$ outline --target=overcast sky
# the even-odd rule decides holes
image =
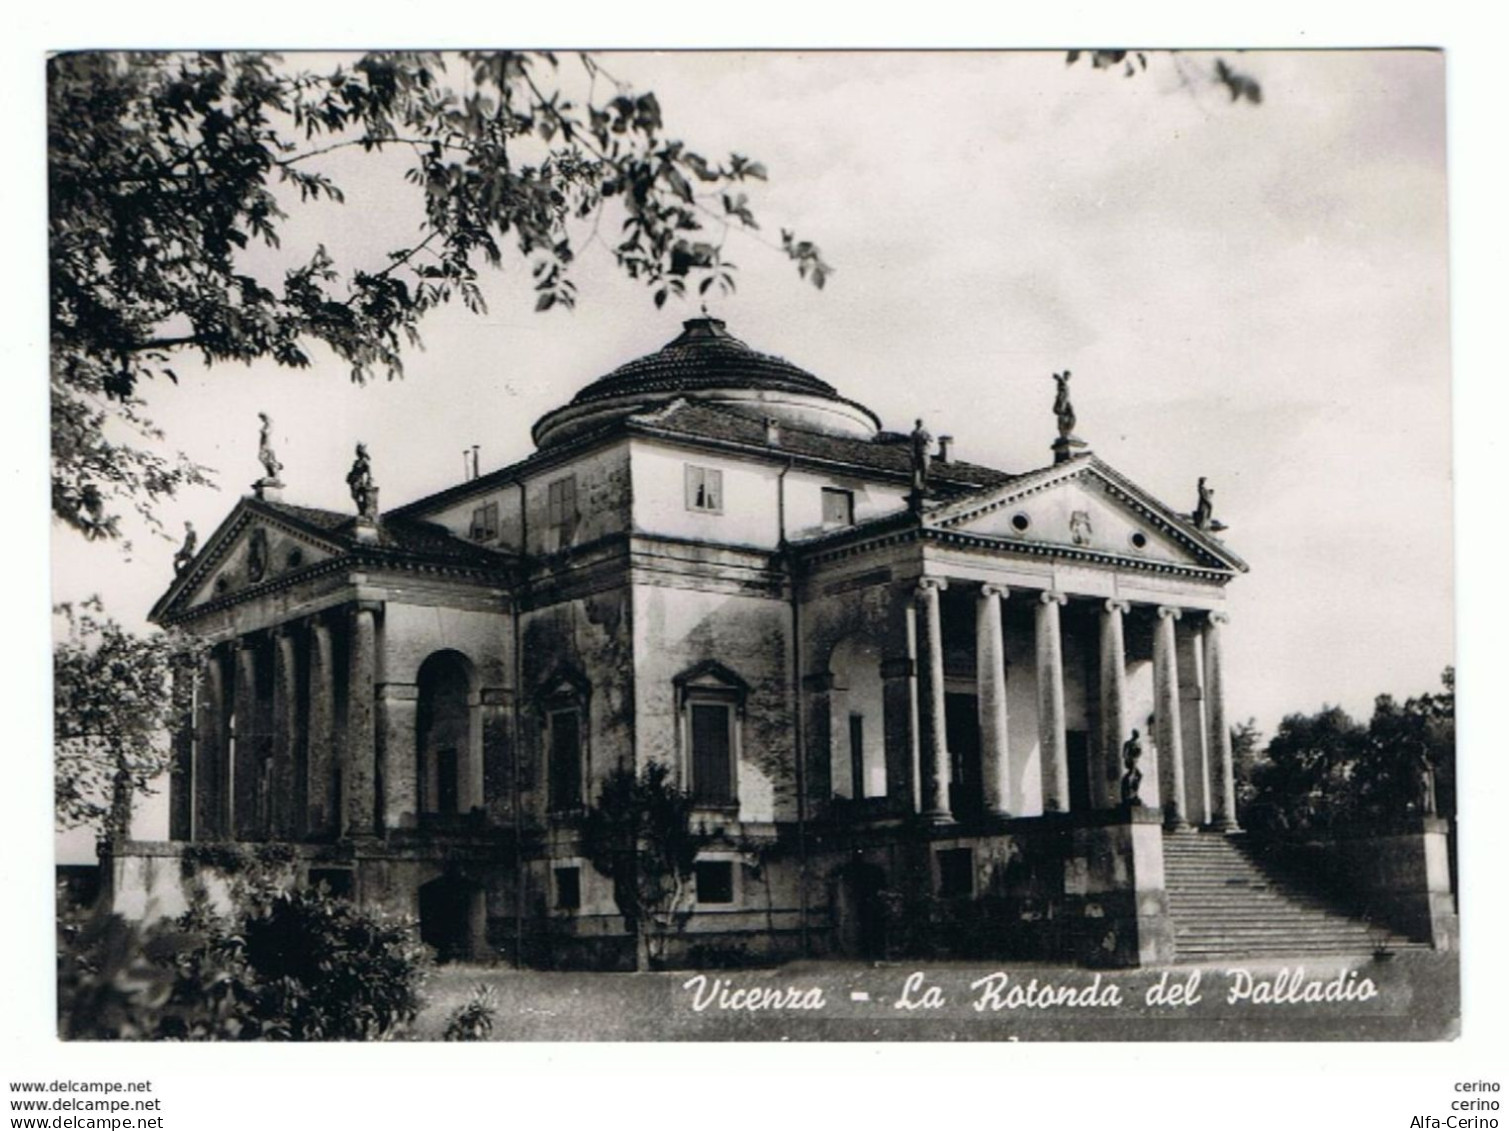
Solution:
[[[738,293],[710,304],[750,346],[791,358],[903,429],[920,414],[934,434],[954,434],[959,457],[1019,472],[1050,461],[1052,371],[1071,368],[1080,433],[1102,458],[1179,510],[1192,509],[1196,476],[1208,475],[1228,542],[1253,568],[1231,586],[1230,693],[1234,717],[1254,716],[1268,732],[1284,713],[1336,703],[1365,716],[1375,694],[1429,691],[1452,656],[1451,464],[1442,57],[1433,52],[1250,53],[1233,59],[1263,83],[1263,105],[1230,104],[1223,89],[1202,80],[1209,58],[1151,56],[1147,73],[1130,80],[1066,63],[1062,52],[978,54],[676,54],[607,56],[613,74],[659,95],[671,132],[713,156],[733,149],[764,161],[771,181],[753,194],[767,240],[788,226],[818,243],[837,272],[822,293],[801,282],[779,253],[735,232],[724,251],[740,267]],[[534,315],[524,271],[488,277],[490,315],[448,310],[431,319],[402,381],[355,388],[335,362],[307,371],[178,365],[184,384],[149,390],[153,415],[189,455],[219,470],[220,491],[194,490],[162,510],[175,534],[189,518],[206,538],[256,476],[257,411],[271,412],[290,502],[348,508],[344,477],[356,439],[368,443],[387,507],[460,479],[462,448],[480,443],[484,471],[527,455],[531,422],[598,375],[671,339],[693,303],[655,310],[645,290],[618,276],[605,249],[589,243],[579,263],[580,309]],[[417,219],[404,185],[352,161],[333,167],[348,187],[348,203],[297,212],[284,237],[291,253],[323,240],[339,253],[399,245]],[[60,531],[54,539],[58,597],[101,591],[120,618],[138,622],[169,581],[174,544],[140,533],[131,560]]]

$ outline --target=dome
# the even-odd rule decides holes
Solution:
[[[629,362],[586,386],[566,405],[549,412],[533,426],[535,444],[543,447],[558,443],[613,420],[684,397],[741,407],[787,424],[837,435],[874,437],[880,422],[868,408],[840,396],[834,387],[784,359],[754,350],[729,332],[723,320],[705,316],[684,321],[682,333],[658,351]]]

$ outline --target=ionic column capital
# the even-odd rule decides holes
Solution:
[[[1207,613],[1207,617],[1210,623],[1216,625],[1224,625],[1229,623],[1229,613],[1213,610]]]
[[[362,599],[350,603],[347,607],[350,616],[355,617],[362,613],[371,613],[375,615],[381,613],[385,603],[379,600]]]
[[[1130,609],[1130,602],[1118,599],[1107,599],[1104,603],[1104,611],[1109,614],[1126,614]]]
[[[1002,600],[1009,598],[1010,594],[1010,589],[1005,585],[994,583],[986,583],[981,586],[980,592],[982,597],[989,598],[998,598]]]
[[[1159,605],[1156,609],[1156,615],[1161,620],[1172,620],[1176,621],[1180,619],[1182,615],[1182,610],[1177,607]]]
[[[1041,604],[1046,605],[1056,604],[1061,606],[1065,606],[1068,600],[1067,595],[1056,591],[1048,590],[1039,591],[1038,598]]]
[[[940,592],[946,590],[948,587],[946,578],[930,576],[926,576],[917,578],[913,596],[919,599],[924,597],[930,592],[935,591]]]

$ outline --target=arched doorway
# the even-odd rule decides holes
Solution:
[[[435,653],[426,659],[418,672],[417,746],[418,808],[421,817],[438,818],[455,817],[468,811],[478,803],[467,786],[471,760],[471,665],[460,653],[448,650]]]

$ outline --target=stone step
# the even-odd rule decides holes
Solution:
[[[1291,877],[1275,872],[1245,852],[1240,838],[1191,831],[1164,834],[1164,864],[1169,913],[1173,921],[1176,958],[1209,960],[1247,956],[1370,954],[1375,950],[1420,946],[1380,925],[1372,925]]]

